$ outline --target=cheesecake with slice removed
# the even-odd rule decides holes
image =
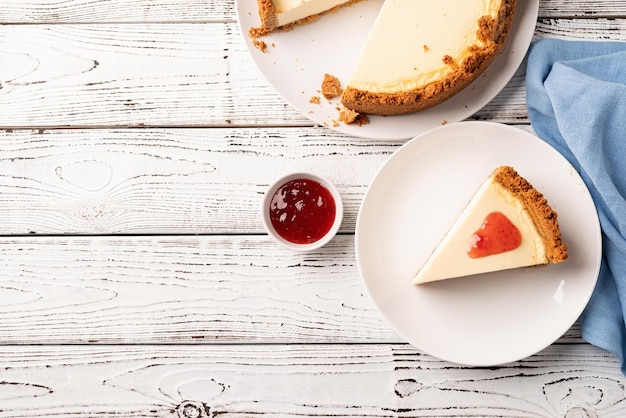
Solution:
[[[361,114],[390,115],[403,114],[422,110],[438,104],[457,94],[484,72],[502,50],[511,27],[517,0],[385,0],[368,35],[364,45],[353,45],[360,53],[340,99],[342,106]],[[257,28],[251,28],[249,34],[254,38],[267,35],[281,28],[289,28],[315,20],[322,15],[362,0],[257,0],[261,26]],[[346,13],[344,18],[346,31],[360,17],[356,14]],[[328,59],[328,67],[332,72],[336,59],[333,52],[329,50],[326,55]]]
[[[501,166],[494,170],[489,177],[481,186],[429,258],[412,279],[412,284],[419,284],[478,274],[517,268],[563,262],[568,259],[567,246],[562,240],[556,212],[550,206],[544,196],[510,166]]]

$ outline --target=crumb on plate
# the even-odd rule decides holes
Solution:
[[[324,74],[324,77],[322,82],[321,89],[322,94],[325,98],[329,100],[341,94],[342,91],[341,86],[339,79],[332,75],[328,74]]]

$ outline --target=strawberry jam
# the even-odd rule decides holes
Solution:
[[[330,191],[317,181],[308,179],[294,179],[281,186],[272,197],[269,210],[271,224],[279,235],[286,240],[298,244],[309,244],[317,241],[326,235],[334,223],[336,214],[336,206],[335,201]]]
[[[518,229],[505,215],[500,212],[490,212],[487,216],[480,228],[472,235],[468,241],[466,249],[469,256],[473,258],[480,258],[513,250],[521,245],[521,235]]]

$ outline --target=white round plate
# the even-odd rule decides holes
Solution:
[[[490,366],[516,361],[536,353],[557,340],[577,319],[588,302],[597,280],[601,257],[600,227],[595,206],[585,185],[575,170],[557,151],[535,136],[520,129],[489,122],[458,122],[426,132],[403,145],[382,167],[373,180],[363,200],[356,225],[356,252],[359,271],[367,289],[376,306],[399,334],[418,349],[444,360],[474,366]],[[557,211],[563,239],[568,245],[569,259],[563,263],[497,272],[415,286],[410,281],[478,188],[495,168],[502,165],[511,165],[548,199],[549,204]]]
[[[474,114],[494,98],[505,86],[515,74],[523,60],[531,42],[537,20],[539,0],[518,0],[514,20],[509,37],[501,53],[481,76],[457,95],[443,103],[420,112],[390,117],[370,116],[370,123],[362,126],[337,123],[339,99],[325,100],[320,92],[324,73],[332,74],[345,83],[348,79],[364,42],[382,4],[382,0],[367,0],[326,15],[314,22],[299,26],[288,32],[277,32],[262,39],[268,44],[267,52],[262,52],[254,46],[248,34],[249,29],[260,25],[256,0],[237,0],[236,4],[238,19],[242,34],[251,56],[266,79],[284,99],[306,117],[319,124],[352,136],[381,139],[409,139],[427,130],[449,123],[461,121]],[[320,105],[309,102],[314,95],[321,98]]]

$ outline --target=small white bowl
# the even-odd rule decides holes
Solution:
[[[331,240],[335,236],[341,225],[343,216],[343,205],[341,197],[335,186],[327,179],[318,175],[306,172],[295,172],[282,177],[275,182],[267,189],[262,202],[262,218],[265,228],[270,236],[281,245],[288,249],[299,251],[308,251],[320,248]],[[328,190],[334,199],[335,207],[335,218],[333,223],[329,230],[319,240],[309,243],[303,244],[291,242],[280,235],[273,226],[270,217],[270,206],[273,197],[280,188],[289,182],[298,179],[306,179],[316,181]]]

